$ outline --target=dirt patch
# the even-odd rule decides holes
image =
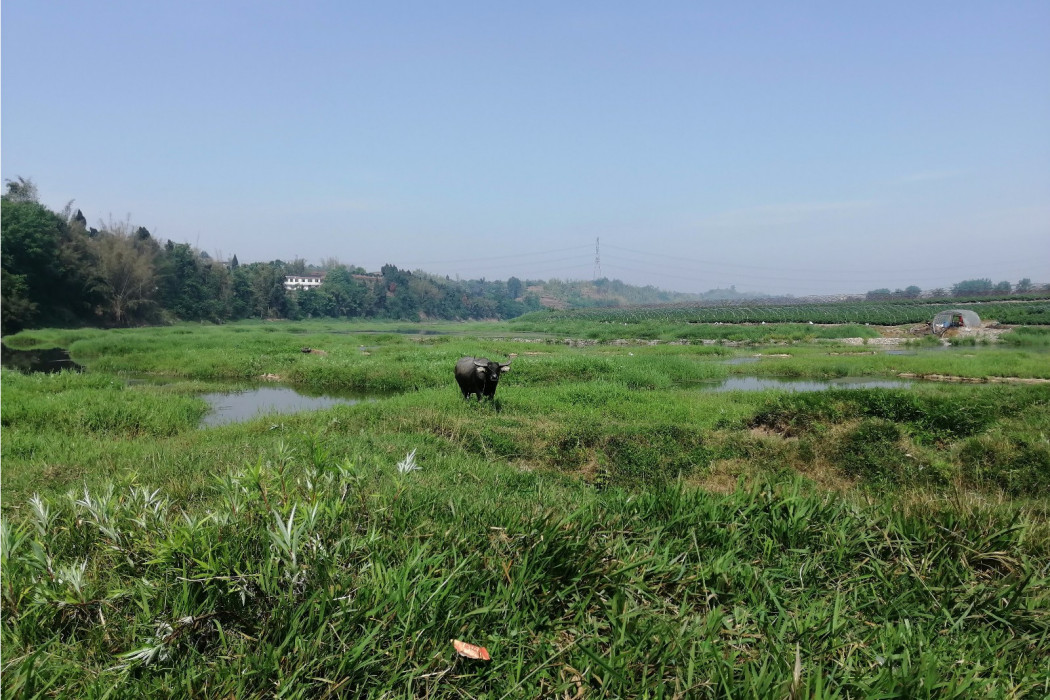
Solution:
[[[742,458],[712,461],[708,472],[702,476],[689,479],[688,484],[712,493],[725,494],[734,492],[741,479],[746,483],[759,476],[754,466]],[[806,463],[798,463],[794,465],[795,471],[823,490],[841,493],[849,491],[856,486],[857,481],[843,475],[840,471],[820,460],[816,460]]]
[[[564,301],[543,293],[544,288],[541,284],[528,287],[526,291],[539,295],[539,301],[542,307],[560,310],[567,309],[569,305]]]
[[[919,337],[930,333],[930,324],[926,323],[896,326],[879,326],[875,327],[882,338],[910,338]]]
[[[43,469],[42,475],[46,481],[53,482],[71,482],[83,478],[84,468],[65,464],[50,464]]]
[[[598,475],[601,471],[601,465],[597,459],[592,455],[589,460],[577,468],[576,471],[585,481],[593,483]]]
[[[786,432],[775,429],[769,426],[757,426],[749,429],[749,432],[754,436],[762,438],[766,438],[791,440],[795,440],[798,438],[791,435]]]
[[[754,476],[754,467],[744,460],[738,459],[725,459],[711,462],[708,470],[703,476],[693,477],[687,480],[689,484],[706,491],[713,493],[725,494],[734,492],[741,477],[749,479]]]
[[[825,461],[819,458],[796,465],[796,471],[825,490],[842,493],[850,490],[856,486],[858,480],[844,475],[841,471]]]
[[[837,339],[843,344],[852,345],[894,346],[900,345],[909,342],[910,338],[903,337],[890,337],[862,338],[858,337]]]
[[[284,381],[280,375],[269,373],[258,376],[260,380],[267,381],[277,381],[275,382]]]

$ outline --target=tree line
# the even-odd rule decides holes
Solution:
[[[70,203],[59,213],[39,203],[37,188],[30,179],[7,180],[2,200],[2,236],[0,240],[0,320],[5,334],[29,327],[81,325],[130,326],[184,320],[222,322],[247,318],[374,317],[415,320],[422,319],[510,318],[540,308],[538,296],[526,292],[526,283],[513,277],[506,281],[455,280],[385,265],[377,275],[330,260],[324,264],[325,281],[318,289],[285,290],[285,275],[323,271],[300,260],[239,263],[235,254],[229,261],[219,261],[189,244],[158,240],[145,228],[126,221],[109,221],[89,228],[86,217]]]
[[[924,293],[922,289],[914,285],[904,288],[891,291],[888,287],[869,291],[865,294],[868,300],[891,300],[924,298],[937,299],[956,297],[969,298],[987,296],[1007,296],[1013,294],[1028,294],[1041,291],[1037,285],[1033,284],[1030,278],[1023,278],[1014,285],[1007,281],[1001,281],[994,284],[990,278],[982,278],[961,281],[953,285],[950,289],[940,288],[929,290]]]

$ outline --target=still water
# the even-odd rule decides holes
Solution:
[[[756,357],[735,357],[724,361],[723,363],[727,365],[738,365],[756,363],[762,358]]]
[[[779,379],[748,376],[739,376],[726,379],[701,388],[701,390],[714,392],[779,390],[793,392],[809,392],[836,389],[866,389],[875,388],[898,389],[911,387],[912,382],[907,380],[889,380],[885,379],[849,377],[824,380],[798,379]]]
[[[338,405],[352,405],[358,403],[363,399],[356,398],[325,396],[308,396],[286,387],[262,387],[245,391],[204,394],[200,397],[209,403],[210,410],[201,421],[201,427],[211,427],[249,420],[262,415],[295,413],[305,411],[327,408]]]
[[[65,349],[57,348],[22,350],[12,349],[0,343],[0,355],[3,367],[26,373],[40,372],[45,373],[56,373],[63,370],[82,371],[83,367],[71,360],[69,353]]]

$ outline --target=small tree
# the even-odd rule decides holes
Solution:
[[[90,241],[98,262],[98,270],[103,292],[103,313],[116,325],[128,325],[133,322],[145,320],[154,309],[158,282],[155,263],[161,248],[143,227],[132,227],[129,221],[116,222],[103,223],[101,232]]]
[[[133,240],[117,233],[103,232],[94,242],[94,248],[99,260],[99,270],[103,283],[106,313],[116,325],[129,325],[132,320],[146,315],[153,303],[153,296],[156,289],[156,280],[152,252],[135,245]]]
[[[336,317],[350,317],[363,315],[367,291],[364,285],[353,279],[349,270],[344,265],[338,265],[328,271],[324,283],[318,291],[318,311],[324,315]]]
[[[1015,291],[1020,294],[1029,293],[1032,289],[1032,283],[1030,279],[1026,277],[1019,280],[1016,286]]]
[[[284,286],[284,272],[285,264],[279,260],[268,263],[257,263],[247,266],[242,266],[241,270],[247,268],[251,297],[251,315],[262,318],[272,318],[285,316],[288,308],[288,299]]]
[[[518,299],[522,294],[524,286],[521,280],[513,276],[508,279],[506,284],[508,296],[512,299]]]

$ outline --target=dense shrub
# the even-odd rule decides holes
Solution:
[[[1050,397],[1044,388],[1032,387],[978,387],[968,392],[957,386],[952,393],[924,393],[908,390],[867,389],[846,391],[785,394],[771,400],[750,420],[751,427],[764,426],[791,434],[806,430],[821,422],[836,422],[852,418],[880,418],[907,426],[913,437],[920,443],[930,443],[974,435],[992,424],[1000,417],[1014,415],[1037,403],[1044,404]]]
[[[843,436],[833,450],[838,466],[847,474],[876,482],[885,481],[896,483],[903,481],[907,468],[907,463],[910,458],[900,446],[903,432],[897,424],[881,419],[866,419]]]
[[[678,475],[691,473],[697,465],[706,465],[710,456],[704,446],[701,431],[667,424],[639,427],[609,435],[605,445],[613,475],[626,483],[639,483],[650,484],[665,481]]]
[[[1044,437],[1018,436],[1003,437],[988,435],[984,435],[965,440],[959,450],[959,459],[961,463],[963,477],[973,485],[980,487],[993,486],[999,488],[1012,495],[1023,495],[1038,496],[1050,494],[1050,443]]]

